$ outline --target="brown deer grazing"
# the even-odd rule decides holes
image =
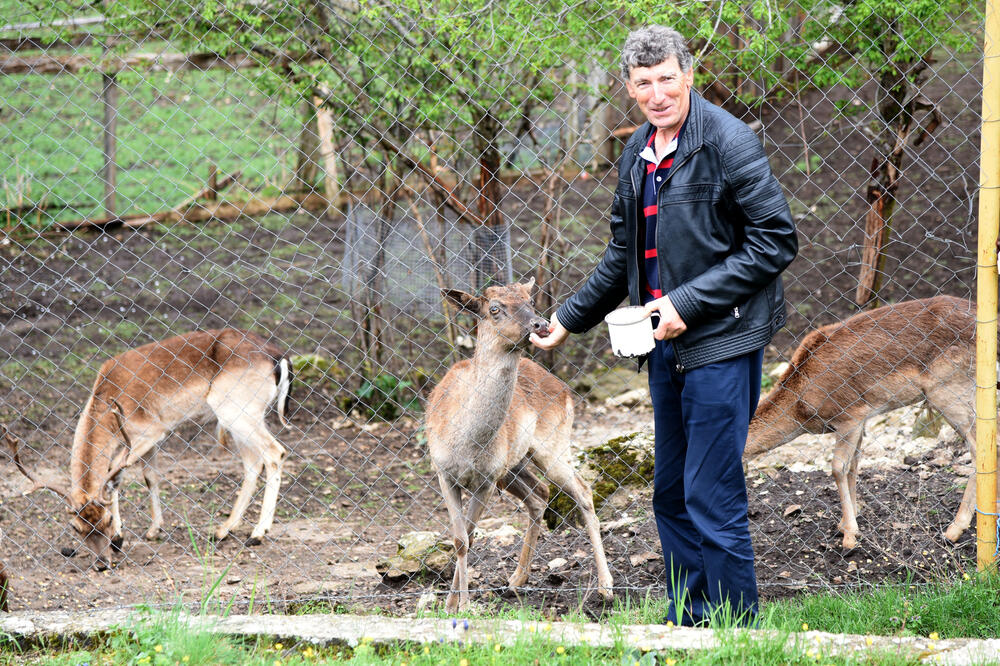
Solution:
[[[531,331],[547,336],[549,323],[535,313],[532,304],[533,279],[526,284],[488,287],[480,298],[455,290],[442,291],[449,300],[479,319],[474,358],[457,362],[430,394],[426,415],[428,444],[448,509],[457,557],[456,573],[445,605],[448,612],[466,606],[468,599],[468,553],[477,523],[497,486],[523,501],[530,519],[517,566],[508,583],[511,588],[525,584],[549,496],[548,487],[536,475],[537,470],[577,502],[593,547],[598,576],[598,592],[608,600],[612,597],[612,582],[601,539],[590,486],[577,475],[569,460],[573,412],[573,395],[562,382],[533,361],[521,357]],[[463,491],[470,495],[467,511],[463,511]]]
[[[119,513],[117,479],[123,469],[140,461],[151,502],[151,524],[145,538],[156,538],[163,522],[158,490],[159,477],[153,465],[158,445],[179,423],[215,415],[224,444],[242,458],[244,478],[229,518],[214,532],[217,539],[225,538],[240,521],[252,497],[260,470],[264,468],[266,482],[259,519],[248,543],[255,545],[272,525],[285,450],[267,429],[264,418],[268,407],[277,400],[276,410],[284,426],[292,371],[281,350],[254,333],[233,329],[198,331],[147,344],[115,356],[103,364],[76,427],[70,459],[70,486],[52,480],[38,479],[20,462],[17,440],[4,429],[1,433],[12,449],[17,468],[34,483],[28,492],[48,488],[68,502],[73,527],[96,558],[94,568],[101,569],[109,567],[112,547],[121,547],[122,527]]]
[[[776,386],[763,398],[751,423],[744,458],[755,457],[805,433],[837,433],[831,470],[840,495],[842,514],[839,529],[843,534],[843,549],[855,548],[858,537],[856,485],[861,442],[865,421],[872,416],[926,399],[967,442],[975,459],[974,408],[975,305],[967,300],[943,295],[921,300],[906,301],[857,314],[842,322],[824,326],[807,334]],[[953,542],[969,527],[973,515],[975,473],[971,474],[958,511],[944,535]]]

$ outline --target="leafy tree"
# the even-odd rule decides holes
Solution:
[[[483,280],[497,277],[501,261],[489,230],[503,225],[500,207],[501,138],[530,130],[534,110],[547,106],[564,88],[565,67],[578,67],[616,49],[624,31],[611,4],[592,0],[558,0],[375,0],[367,3],[350,0],[111,0],[109,13],[119,17],[123,29],[138,23],[155,28],[188,51],[213,51],[227,56],[248,54],[260,61],[259,84],[291,101],[319,95],[336,115],[339,129],[383,154],[382,162],[422,174],[441,203],[478,227],[477,237],[487,261],[479,270]],[[451,161],[478,164],[475,202],[466,201],[432,171],[413,140],[431,131],[442,131],[460,147]]]
[[[873,141],[866,198],[868,205],[862,270],[855,300],[860,305],[875,305],[884,262],[883,248],[888,238],[908,141],[918,145],[941,121],[935,104],[923,91],[936,52],[946,49],[955,52],[976,48],[975,32],[955,23],[981,25],[979,11],[958,0],[843,0],[793,0],[778,3],[767,0],[707,2],[688,0],[670,3],[639,0],[630,4],[632,16],[666,24],[692,37],[699,64],[696,79],[701,88],[721,99],[732,99],[751,104],[809,86],[826,90],[839,86],[855,91],[874,81],[875,96],[868,103],[878,118],[868,129]]]

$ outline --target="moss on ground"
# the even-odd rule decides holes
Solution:
[[[635,441],[646,436],[637,431],[608,440],[602,445],[587,450],[579,455],[585,469],[584,476],[594,479],[590,482],[595,510],[599,511],[609,497],[622,487],[643,488],[652,484],[654,464],[653,456],[647,449]],[[576,525],[582,525],[582,517],[574,500],[550,483],[550,500],[543,518],[550,529],[557,529],[566,522]]]

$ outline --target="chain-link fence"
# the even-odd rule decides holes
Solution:
[[[284,351],[294,371],[286,428],[269,412],[268,429],[286,450],[271,530],[255,545],[246,545],[267,498],[265,458],[247,463],[245,438],[219,442],[210,409],[155,445],[163,530],[146,536],[152,515],[141,463],[125,467],[118,479],[123,540],[112,569],[95,572],[57,492],[21,494],[30,484],[5,454],[0,489],[0,554],[12,579],[12,607],[75,608],[220,597],[240,607],[291,608],[319,602],[410,611],[427,592],[448,589],[453,565],[446,510],[427,448],[425,398],[453,362],[472,355],[472,320],[446,307],[440,292],[536,278],[536,310],[546,316],[580,285],[604,251],[619,149],[642,118],[629,103],[616,60],[627,30],[650,21],[671,24],[690,37],[699,92],[755,129],[792,207],[802,249],[784,277],[790,321],[766,349],[764,389],[772,387],[806,333],[875,305],[944,294],[972,297],[983,16],[965,3],[691,2],[391,2],[317,1],[26,3],[0,0],[0,171],[3,176],[0,322],[0,421],[21,444],[20,461],[37,480],[69,487],[71,457],[98,459],[103,480],[140,411],[163,423],[181,397],[145,394],[134,406],[105,403],[109,450],[72,444],[102,362],[139,346],[190,331],[231,327],[252,331]],[[968,530],[954,543],[943,538],[974,464],[962,437],[916,400],[865,389],[849,400],[816,379],[825,399],[870,407],[857,484],[861,541],[847,551],[838,530],[842,505],[830,473],[835,434],[807,435],[747,463],[751,526],[762,594],[771,598],[802,589],[950,575],[972,565],[974,535]],[[667,584],[650,503],[652,417],[643,374],[611,353],[601,326],[552,354],[533,354],[575,392],[572,460],[592,487],[618,595],[661,594]],[[567,514],[574,503],[553,497],[526,586],[508,591],[528,516],[505,494],[490,505],[471,551],[471,586],[485,596],[556,608],[594,604],[597,573],[586,533]],[[959,381],[967,338],[960,315],[927,318],[932,329],[916,341],[891,328],[874,358],[889,366],[880,376],[867,360],[853,373],[877,388],[904,375],[913,387],[942,354],[951,364],[952,407],[972,406],[973,384]],[[263,469],[245,518],[225,541],[212,539],[237,500],[245,467]],[[850,362],[871,338],[836,347]],[[249,374],[232,383],[254,403]]]

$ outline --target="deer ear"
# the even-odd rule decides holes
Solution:
[[[529,296],[535,286],[535,278],[531,277],[524,285],[529,294]]]
[[[454,304],[461,310],[466,310],[476,315],[480,314],[485,299],[468,294],[460,290],[448,289],[442,289],[442,295]]]

